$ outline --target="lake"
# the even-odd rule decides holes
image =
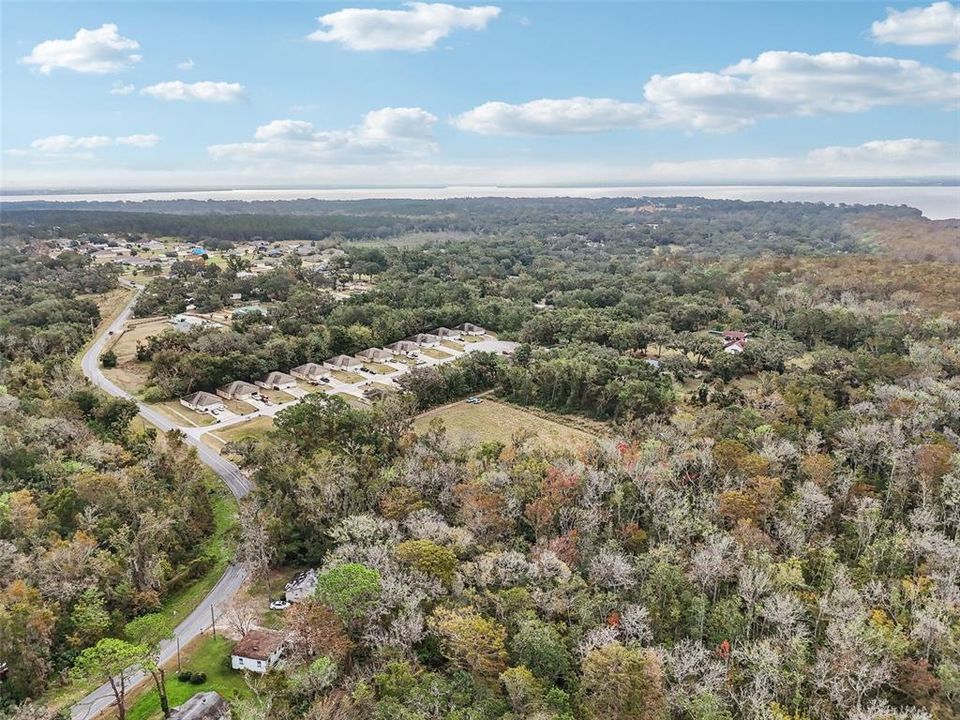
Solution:
[[[363,188],[190,190],[162,190],[135,192],[94,192],[62,194],[0,195],[0,202],[49,201],[124,201],[185,199],[208,200],[287,200],[311,198],[340,200],[381,198],[388,199],[436,199],[470,197],[641,197],[694,196],[715,199],[730,199],[772,201],[804,201],[829,203],[905,205],[919,209],[929,219],[960,218],[960,186],[810,186],[792,185],[770,186],[705,186],[626,186],[538,187],[474,186]]]

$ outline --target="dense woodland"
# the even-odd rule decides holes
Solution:
[[[203,554],[204,542],[214,528],[208,473],[177,438],[157,438],[155,431],[138,431],[130,425],[138,410],[132,401],[113,399],[90,388],[72,361],[100,319],[97,305],[88,293],[103,293],[117,285],[113,270],[91,265],[88,258],[68,253],[51,260],[15,243],[0,248],[0,347],[0,655],[7,668],[0,684],[0,713],[11,703],[39,695],[68,672],[79,652],[103,638],[121,633],[127,621],[160,608],[162,601],[208,571],[216,560]]]
[[[319,274],[291,257],[266,276],[238,279],[236,269],[176,264],[172,277],[154,279],[138,306],[138,314],[179,312],[188,297],[201,309],[219,309],[233,291],[260,298],[267,315],[246,314],[229,329],[162,334],[140,347],[141,360],[152,364],[151,393],[160,398],[470,320],[522,344],[511,358],[481,354],[404,376],[405,392],[361,409],[317,394],[277,417],[275,431],[228,447],[257,485],[243,509],[238,551],[256,577],[273,565],[320,566],[317,596],[287,613],[291,655],[235,711],[249,720],[938,720],[960,717],[960,275],[955,264],[932,260],[893,260],[848,221],[870,212],[904,220],[916,215],[908,210],[699,201],[650,213],[622,212],[626,201],[452,202],[392,206],[394,217],[415,209],[439,223],[430,228],[477,233],[469,241],[434,242],[419,247],[343,243],[344,261]],[[159,488],[196,481],[195,461],[175,445],[129,432],[99,416],[105,401],[85,411],[73,387],[60,391],[64,370],[26,356],[34,334],[5,342],[4,380],[11,412],[61,414],[98,438],[111,437],[128,464],[95,472]],[[511,403],[588,416],[606,422],[596,442],[549,452],[525,434],[508,443],[458,445],[435,423],[427,432],[412,432],[412,417],[420,410],[490,388]],[[48,552],[89,515],[111,517],[111,528],[131,521],[81,508],[61,521],[39,468],[64,459],[5,421],[15,457],[37,457],[5,476],[7,496],[30,493],[43,530],[17,534],[22,514],[0,503],[0,533],[14,560]],[[204,235],[216,228],[212,216],[60,213],[56,232],[36,221],[27,234],[40,240],[73,224],[92,230],[164,217]],[[51,657],[69,654],[70,602],[45,594],[35,561],[4,592],[41,592],[51,620]],[[374,289],[340,302],[329,293],[340,273],[363,272]],[[750,332],[744,353],[729,355],[711,329]],[[150,609],[122,605],[101,586],[114,633],[125,615]],[[36,605],[7,599],[0,622]],[[265,208],[227,218],[255,229]],[[389,204],[363,205],[364,213],[387,212]]]

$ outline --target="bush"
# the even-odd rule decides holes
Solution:
[[[151,385],[144,389],[141,396],[143,401],[149,403],[162,401],[168,399],[168,394],[160,388],[154,385]]]
[[[206,674],[202,672],[197,672],[192,674],[191,683],[195,685],[203,684],[206,680]]]
[[[101,355],[101,363],[104,368],[112,368],[116,367],[118,359],[117,356],[113,350],[108,350]]]
[[[182,671],[177,674],[177,680],[181,682],[191,682],[193,675],[190,671]]]

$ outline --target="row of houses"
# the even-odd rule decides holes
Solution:
[[[439,327],[429,333],[422,333],[388,345],[383,348],[369,348],[358,352],[356,356],[340,355],[327,359],[321,364],[309,362],[291,369],[288,373],[274,370],[253,383],[242,381],[234,381],[217,389],[215,394],[204,391],[199,391],[186,395],[179,400],[182,405],[194,411],[217,414],[225,409],[224,400],[249,400],[262,389],[285,390],[297,387],[297,380],[315,384],[325,382],[333,370],[348,371],[359,368],[366,362],[385,362],[397,355],[415,357],[422,348],[434,347],[443,341],[461,339],[464,335],[479,336],[486,334],[486,329],[471,323],[464,323],[453,329]]]

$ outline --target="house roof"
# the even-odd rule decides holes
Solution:
[[[741,331],[737,331],[727,330],[722,333],[725,340],[734,341],[742,341],[746,339],[748,333]]]
[[[199,391],[187,395],[182,398],[182,400],[191,405],[198,406],[205,406],[222,405],[223,403],[222,399],[210,393],[203,391]]]
[[[458,334],[458,331],[445,327],[439,327],[431,331],[433,335],[434,334],[438,336],[444,336],[454,334]]]
[[[375,358],[380,357],[391,355],[391,353],[387,350],[379,348],[368,348],[364,350],[359,352],[358,356]]]
[[[258,388],[253,384],[243,381],[233,381],[221,387],[220,390],[225,393],[233,395],[257,392]]]
[[[264,376],[263,382],[270,384],[287,383],[295,382],[295,379],[291,376],[285,373],[278,371],[273,371]]]
[[[292,578],[285,586],[285,591],[290,591],[306,587],[315,587],[317,582],[318,570],[314,568],[299,573]]]
[[[390,344],[386,346],[386,348],[395,351],[404,351],[413,349],[417,349],[416,343],[411,341],[406,340],[402,340]]]
[[[274,631],[263,629],[257,629],[247,632],[242,639],[236,643],[232,651],[232,655],[259,660],[267,660],[283,644],[283,635]]]
[[[359,364],[360,361],[350,356],[346,355],[339,355],[329,359],[325,362],[332,364],[340,366],[347,365]]]
[[[420,342],[430,342],[439,341],[439,336],[433,334],[427,333],[419,333],[409,338],[410,341],[419,343]]]
[[[329,373],[321,365],[312,362],[308,362],[292,369],[291,372],[295,372],[300,374],[314,376],[319,375],[324,376]]]
[[[470,323],[463,323],[456,326],[456,330],[467,331],[465,332],[478,331],[483,330],[483,327]]]
[[[195,694],[184,703],[172,709],[169,720],[215,720],[227,715],[228,707],[224,698],[214,690]]]

